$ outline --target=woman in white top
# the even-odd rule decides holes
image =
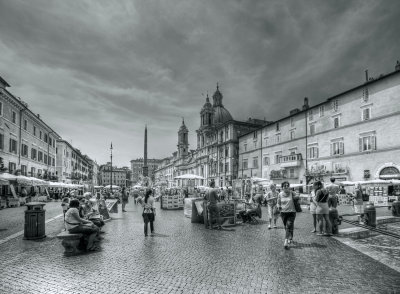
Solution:
[[[144,233],[146,238],[148,235],[148,224],[150,221],[150,227],[151,233],[153,236],[154,232],[154,224],[153,224],[155,216],[154,213],[155,210],[154,205],[154,199],[152,195],[153,192],[150,188],[146,193],[144,199],[145,200],[141,203],[143,208],[143,214],[142,214],[144,222]]]
[[[69,204],[69,208],[65,215],[66,228],[70,233],[75,234],[82,233],[80,234],[88,235],[88,239],[87,250],[91,251],[95,251],[99,249],[98,247],[94,246],[94,240],[99,231],[99,228],[93,224],[93,222],[84,219],[79,216],[79,209],[80,203],[77,199],[72,199]]]

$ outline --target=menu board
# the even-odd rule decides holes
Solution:
[[[118,204],[117,206],[118,200],[108,199],[104,201],[106,202],[105,203],[107,208],[110,213],[118,213]]]

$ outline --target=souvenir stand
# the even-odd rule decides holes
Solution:
[[[161,196],[161,209],[170,210],[183,209],[184,207],[184,200],[183,202],[184,196],[182,192],[181,194],[181,189],[179,188],[169,188],[165,190],[165,194]]]

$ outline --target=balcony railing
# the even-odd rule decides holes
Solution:
[[[279,157],[278,161],[280,164],[280,165],[282,168],[287,167],[296,167],[301,165],[302,159],[302,155],[300,154],[293,154],[291,155],[283,156]]]

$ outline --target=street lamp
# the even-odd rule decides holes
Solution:
[[[113,178],[112,175],[113,177],[112,170],[113,166],[112,165],[112,152],[113,148],[112,143],[111,141],[110,151],[111,163],[111,186],[110,190],[112,195],[113,180]]]

